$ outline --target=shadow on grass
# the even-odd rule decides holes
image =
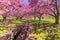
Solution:
[[[35,22],[37,23],[34,23],[32,24],[34,29],[34,34],[37,34],[35,35],[39,34],[39,36],[42,32],[42,35],[48,34],[45,36],[45,40],[55,40],[60,39],[59,34],[58,33],[60,32],[58,32],[60,24],[48,23],[40,23],[42,24]],[[43,37],[44,37],[44,36],[43,35]]]
[[[0,22],[3,22],[3,19],[0,19]]]

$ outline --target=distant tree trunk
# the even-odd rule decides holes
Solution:
[[[41,17],[37,17],[39,18],[39,25],[41,21]]]
[[[39,24],[41,21],[41,15],[39,18]]]
[[[55,24],[59,24],[59,16],[58,14],[55,18]]]
[[[34,13],[34,21],[36,21],[36,15]]]
[[[20,17],[20,20],[22,20],[22,17]]]
[[[3,21],[6,21],[6,17],[3,17]]]
[[[39,17],[39,21],[41,21],[41,17]]]
[[[39,14],[41,15],[37,18],[39,18],[39,24],[41,22],[41,18],[43,14]]]
[[[40,27],[41,20],[41,16],[37,18],[39,18],[39,21],[38,26]]]
[[[34,16],[34,20],[35,22],[35,18]]]
[[[59,14],[58,7],[57,2],[58,4],[57,0],[55,0],[56,2],[55,1],[56,5],[55,3],[56,7],[57,15],[56,14],[55,23],[58,24],[59,24]]]
[[[16,17],[16,20],[20,18]]]

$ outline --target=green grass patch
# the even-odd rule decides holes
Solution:
[[[10,25],[5,26],[7,25],[3,25],[1,26],[0,24],[0,36],[7,32],[16,26],[16,24],[8,24]]]
[[[55,21],[55,19],[42,19],[41,18],[42,22],[54,23]]]

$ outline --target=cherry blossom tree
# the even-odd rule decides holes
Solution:
[[[25,13],[24,9],[25,11],[25,5],[23,1],[24,0],[15,0],[13,1],[11,0],[11,7],[12,7],[11,11],[11,15],[15,16],[17,20],[18,18],[22,19],[24,13]]]
[[[7,8],[7,3],[5,6],[4,2],[2,3],[1,1],[0,6],[1,4],[0,8],[2,9],[0,9],[2,13],[1,15],[2,15],[4,22],[6,19],[6,18],[9,14],[9,10]]]
[[[29,5],[32,7],[36,5],[38,1],[39,0],[27,0],[29,1]]]
[[[33,15],[34,16],[34,20],[36,19],[37,16],[39,18],[39,21],[43,14],[46,13],[45,7],[42,6],[47,5],[45,1],[40,1],[40,2],[36,0],[33,1],[31,0],[29,2],[31,3],[29,5],[32,7],[30,9],[32,10],[30,11],[30,15]],[[33,4],[31,2],[34,2]],[[35,3],[37,3],[35,4]],[[35,1],[36,1],[36,2]],[[34,4],[34,5],[33,4]],[[32,6],[33,5],[33,6]]]
[[[49,5],[45,8],[47,8],[49,12],[48,14],[53,17],[55,18],[55,23],[58,24],[59,22],[59,13],[60,15],[58,7],[59,6],[58,3],[59,3],[58,0],[52,0],[48,1],[51,2],[47,4]]]

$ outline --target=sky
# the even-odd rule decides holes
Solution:
[[[24,1],[27,5],[28,1],[28,0],[24,0]]]
[[[24,0],[24,1],[27,5],[28,1],[28,0]],[[43,1],[48,1],[46,0],[45,0]]]

